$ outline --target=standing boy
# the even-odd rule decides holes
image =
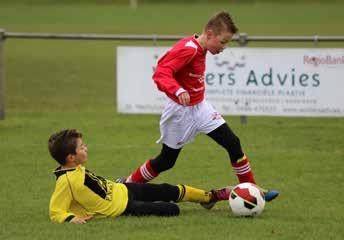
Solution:
[[[67,222],[78,224],[84,224],[93,217],[116,217],[122,215],[129,215],[140,216],[144,215],[171,216],[179,215],[179,208],[174,202],[189,201],[209,205],[211,208],[217,201],[228,200],[230,188],[225,188],[208,192],[203,190],[184,185],[156,184],[116,183],[96,175],[85,168],[83,165],[87,160],[87,147],[82,141],[82,134],[74,129],[67,129],[51,135],[48,142],[48,148],[51,155],[60,165],[54,172],[56,176],[56,185],[50,201],[49,211],[51,220],[58,223]]]
[[[240,183],[245,182],[255,183],[255,179],[248,160],[247,156],[243,153],[239,139],[229,127],[219,112],[218,112],[204,99],[205,87],[204,79],[206,56],[208,51],[212,54],[217,54],[223,51],[228,43],[238,30],[233,21],[229,13],[223,11],[218,13],[208,21],[201,35],[195,35],[183,38],[179,41],[159,59],[153,78],[159,90],[164,92],[169,98],[161,117],[160,126],[161,138],[157,141],[163,145],[160,153],[157,157],[148,160],[125,179],[118,179],[118,181],[141,183],[147,182],[158,176],[162,172],[167,170],[173,167],[182,148],[186,144],[192,141],[198,133],[202,133],[206,134],[220,145],[227,150],[233,170],[237,176]],[[279,195],[277,191],[272,191],[264,190],[266,200],[270,201]]]

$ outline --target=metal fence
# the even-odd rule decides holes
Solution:
[[[4,85],[5,81],[4,44],[7,39],[43,39],[50,40],[54,39],[69,40],[111,40],[109,41],[119,40],[152,41],[155,43],[158,41],[175,41],[180,39],[184,36],[172,35],[159,35],[155,34],[149,35],[134,35],[112,34],[75,34],[53,33],[34,33],[12,32],[7,32],[0,28],[0,120],[5,119],[5,94]],[[246,46],[250,42],[312,42],[316,43],[321,42],[344,42],[344,36],[320,36],[316,35],[312,36],[248,36],[245,32],[234,37],[232,40],[242,46]],[[241,122],[246,123],[247,119],[245,116],[241,116]]]

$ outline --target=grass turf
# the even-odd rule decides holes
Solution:
[[[180,204],[182,216],[175,218],[146,217],[142,218],[128,217],[92,221],[83,227],[69,224],[55,225],[48,220],[48,208],[49,198],[54,186],[54,177],[52,173],[56,163],[48,156],[47,139],[52,132],[62,128],[75,127],[82,131],[89,148],[89,160],[87,167],[104,177],[111,178],[126,175],[146,159],[156,155],[161,147],[153,143],[159,136],[158,115],[124,115],[116,113],[115,100],[115,49],[116,45],[140,44],[151,45],[153,43],[113,41],[92,41],[20,40],[8,39],[5,44],[6,80],[6,119],[0,122],[0,164],[1,198],[0,239],[112,239],[116,238],[125,239],[246,239],[250,238],[261,239],[343,239],[344,233],[342,226],[344,212],[341,199],[344,179],[342,173],[344,169],[344,118],[302,118],[250,117],[247,125],[241,125],[237,117],[226,117],[227,121],[240,137],[260,185],[280,189],[281,197],[268,205],[263,215],[255,219],[234,218],[229,212],[227,202],[220,203],[211,211],[206,211],[193,204]],[[12,31],[53,32],[83,32],[149,34],[153,33],[182,35],[200,32],[204,21],[217,9],[229,9],[235,17],[241,30],[251,35],[343,35],[343,3],[255,3],[253,5],[234,3],[230,5],[223,3],[187,5],[175,4],[143,4],[136,10],[129,9],[127,5],[105,4],[42,4],[0,3],[0,27]],[[175,167],[153,182],[183,183],[207,189],[236,183],[225,152],[204,136],[199,136],[193,144],[185,147]],[[264,44],[264,46],[314,46],[311,44]],[[343,43],[323,44],[318,45],[343,47]]]

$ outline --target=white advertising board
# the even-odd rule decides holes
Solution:
[[[219,55],[207,54],[207,66],[205,75],[206,93],[206,99],[220,112],[225,115],[310,116],[344,116],[344,49],[312,49],[268,48],[229,48]],[[127,113],[161,113],[167,97],[158,90],[151,77],[158,59],[169,48],[161,47],[117,47],[117,106],[118,112]]]

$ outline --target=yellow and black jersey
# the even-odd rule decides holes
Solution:
[[[128,192],[127,188],[124,184],[116,183],[99,176],[97,176],[80,165],[72,169],[61,169],[61,167],[57,168],[54,172],[56,176],[56,184],[55,189],[51,197],[49,209],[50,219],[55,222],[61,223],[65,221],[70,221],[75,216],[87,216],[91,215],[102,216],[108,216],[115,217],[120,215],[125,211],[128,201]]]

